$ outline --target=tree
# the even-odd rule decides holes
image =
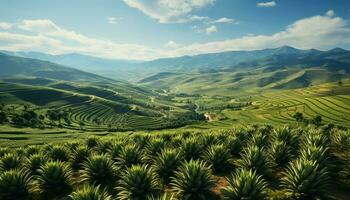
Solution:
[[[338,85],[341,86],[343,84],[341,80],[339,82],[338,80]]]
[[[7,122],[7,117],[5,112],[1,111],[0,112],[0,124],[6,122]]]
[[[296,120],[296,121],[300,122],[303,121],[304,118],[302,113],[300,112],[296,112],[294,116],[293,116]]]
[[[322,117],[319,115],[317,116],[313,119],[313,123],[317,126],[320,126],[322,122]]]
[[[82,131],[85,125],[85,123],[81,121],[80,120],[79,125],[81,129]]]

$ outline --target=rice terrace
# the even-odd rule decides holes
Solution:
[[[47,1],[41,0],[0,0],[0,200],[243,200],[350,200],[350,2],[346,0],[325,1],[321,0],[297,1],[262,0],[104,0]]]

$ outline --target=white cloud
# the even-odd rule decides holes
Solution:
[[[120,17],[107,17],[106,20],[107,18],[107,23],[112,24],[117,24],[119,20],[123,19]]]
[[[214,25],[211,26],[206,28],[205,31],[206,29],[206,34],[209,35],[210,35],[218,31],[216,26]]]
[[[171,40],[167,42],[164,46],[168,48],[175,48],[180,47],[178,46],[180,45],[175,42]]]
[[[275,1],[272,1],[268,2],[261,2],[257,3],[257,6],[260,7],[273,7],[277,5]]]
[[[161,23],[182,23],[187,22],[190,20],[188,15],[195,9],[201,8],[213,4],[216,0],[123,0],[129,7],[135,8],[139,10],[146,15],[152,18],[157,20]]]
[[[6,29],[4,30],[11,29],[13,25],[13,24],[5,22],[0,22],[0,29]]]
[[[252,50],[277,47],[284,45],[290,45],[298,48],[305,49],[313,48],[324,49],[350,44],[350,26],[348,21],[333,14],[331,17],[328,12],[323,15],[319,15],[307,18],[301,19],[289,25],[282,31],[267,35],[257,35],[249,34],[243,37],[204,43],[197,43],[179,46],[176,42],[169,41],[165,48],[154,48],[139,44],[119,43],[113,41],[93,38],[61,27],[49,20],[24,20],[18,23],[14,24],[12,29],[0,31],[0,49],[12,51],[38,51],[55,54],[72,53],[72,52],[108,58],[115,58],[145,60],[168,57],[227,51],[238,50]],[[16,32],[20,28],[21,32]]]
[[[326,12],[326,15],[330,17],[333,17],[335,14],[334,10],[330,10]]]
[[[221,18],[220,18],[216,20],[210,21],[209,24],[213,24],[226,23],[228,24],[233,23],[237,24],[238,22],[236,20],[229,18],[223,17]]]
[[[205,16],[190,15],[189,18],[190,21],[205,21],[211,19],[209,17]]]

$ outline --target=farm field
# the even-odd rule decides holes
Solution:
[[[340,86],[336,83],[331,83],[323,84],[306,88],[289,90],[266,91],[255,95],[231,96],[220,97],[226,100],[216,101],[217,98],[205,97],[199,99],[194,97],[190,100],[198,103],[200,112],[208,113],[212,115],[214,120],[210,126],[222,126],[234,124],[247,123],[249,124],[260,123],[283,124],[297,121],[293,118],[296,112],[301,112],[306,119],[311,119],[319,115],[325,123],[332,123],[345,126],[350,126],[348,118],[350,115],[350,81],[346,81]],[[216,105],[215,109],[209,109],[212,104]],[[238,110],[234,105],[243,105]],[[230,105],[234,108],[224,108]],[[246,105],[248,101],[250,105]]]
[[[92,196],[104,199],[209,199],[238,199],[242,198],[263,199],[293,199],[297,198],[344,199],[349,198],[349,168],[349,133],[348,129],[325,126],[317,128],[312,126],[237,126],[224,130],[208,131],[164,132],[105,135],[92,135],[84,132],[85,138],[78,139],[71,137],[65,138],[67,142],[43,143],[39,145],[30,144],[24,147],[0,148],[0,199],[87,199]],[[341,163],[336,166],[332,166],[333,162]],[[53,132],[41,134],[59,134]]]

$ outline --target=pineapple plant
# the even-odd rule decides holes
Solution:
[[[204,162],[196,160],[191,160],[183,163],[183,165],[176,171],[171,183],[171,189],[178,198],[181,199],[195,200],[200,199],[209,199],[213,198],[212,189],[214,185],[214,181],[212,177],[212,173],[210,169]]]
[[[329,182],[329,174],[326,168],[321,168],[317,162],[309,160],[302,159],[298,159],[290,164],[287,168],[282,179],[282,185],[285,189],[289,196],[294,199],[313,199],[322,198],[327,187]]]
[[[82,180],[90,183],[96,186],[100,185],[104,187],[113,187],[117,178],[117,174],[118,170],[113,161],[106,155],[93,155],[87,159],[83,164],[83,169],[81,170],[82,176]]]
[[[258,175],[254,172],[251,170],[241,169],[236,171],[232,178],[228,178],[228,186],[222,189],[222,199],[227,200],[237,200],[246,199],[244,200],[266,199],[266,194],[267,182],[261,177],[263,176]]]
[[[255,171],[259,174],[268,177],[271,175],[270,167],[271,169],[271,163],[268,158],[266,151],[264,149],[254,145],[251,145],[246,147],[243,151],[241,155],[241,157],[237,162],[237,166],[238,166],[245,169]]]
[[[59,161],[64,162],[69,160],[69,153],[66,147],[65,147],[61,145],[54,145],[56,146],[52,146],[48,153],[48,155],[51,159],[55,161]]]
[[[202,157],[203,160],[206,161],[207,165],[208,163],[212,169],[214,173],[224,173],[230,170],[232,167],[231,157],[229,152],[222,144],[220,145],[213,145],[209,147]]]
[[[141,154],[140,156],[141,150],[135,145],[125,145],[121,150],[118,158],[117,159],[117,164],[122,167],[125,168],[130,167],[133,165],[141,164]]]
[[[187,139],[183,141],[181,147],[181,151],[183,155],[186,160],[197,159],[198,159],[201,157],[201,153],[203,148],[201,144],[200,145],[197,138],[187,138]]]
[[[32,199],[32,188],[33,184],[32,180],[32,176],[30,176],[29,172],[24,170],[13,169],[2,173],[0,175],[0,199],[5,200],[28,200]]]
[[[38,174],[36,179],[38,187],[38,191],[44,199],[56,198],[59,197],[64,196],[70,192],[71,192],[72,188],[72,172],[69,166],[65,163],[58,161],[50,161],[46,163],[38,170]]]
[[[179,167],[183,159],[181,155],[174,149],[164,149],[155,159],[154,163],[153,163],[152,167],[154,171],[159,177],[162,183],[163,184],[167,185],[170,181],[172,179],[170,179],[174,174],[175,170]]]
[[[17,168],[19,168],[21,164],[21,158],[17,154],[7,153],[9,154],[5,154],[0,160],[0,171],[5,171]]]
[[[83,165],[84,162],[88,159],[91,154],[91,150],[84,146],[79,146],[77,147],[71,151],[70,157],[69,159],[72,169],[75,171],[82,169]]]
[[[129,168],[127,168],[121,177],[118,186],[116,187],[118,199],[124,200],[135,199],[146,199],[150,196],[155,195],[159,192],[158,187],[158,183],[152,170],[146,165],[134,165]]]
[[[34,154],[27,158],[26,158],[24,166],[28,170],[31,175],[38,175],[38,171],[43,164],[47,161],[47,157],[44,154],[40,153],[36,153],[38,154]]]
[[[112,200],[112,196],[108,194],[109,193],[105,190],[100,188],[100,186],[96,186],[96,187],[88,185],[84,185],[84,186],[76,191],[75,191],[69,196],[71,200]]]

